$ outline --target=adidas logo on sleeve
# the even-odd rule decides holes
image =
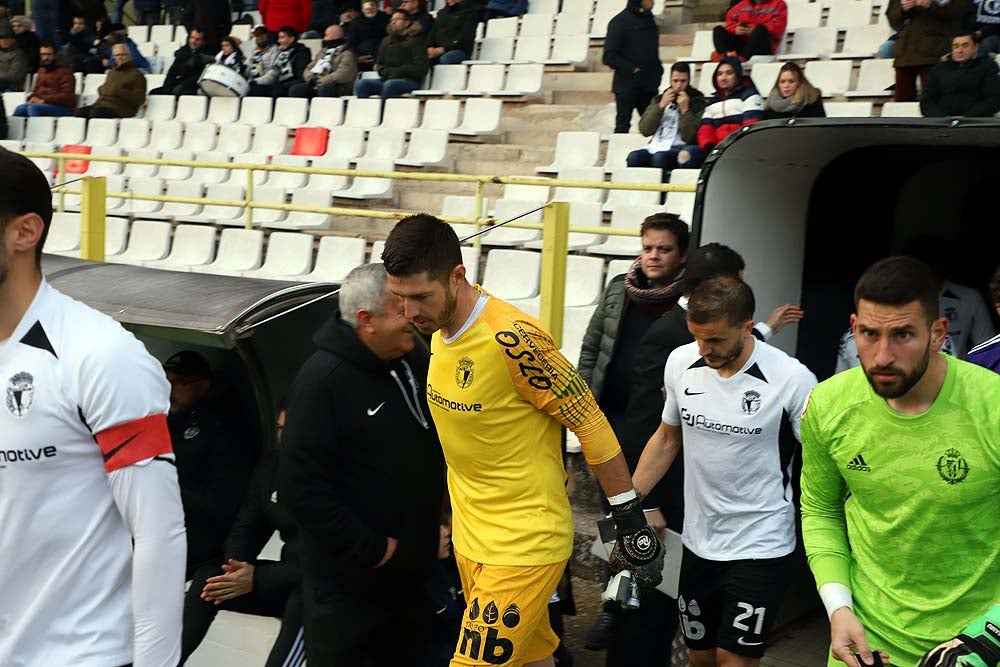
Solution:
[[[871,472],[871,468],[866,463],[862,454],[859,454],[851,460],[846,466],[846,469],[863,472]]]

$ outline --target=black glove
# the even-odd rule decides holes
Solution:
[[[629,570],[638,585],[643,588],[653,588],[662,581],[662,571],[664,564],[664,550],[653,529],[647,524],[641,504],[641,499],[637,497],[620,505],[613,505],[611,509],[617,536],[615,545],[609,558],[609,565],[612,575],[624,570]]]

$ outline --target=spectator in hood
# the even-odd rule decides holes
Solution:
[[[312,7],[311,0],[259,0],[259,9],[263,23],[271,32],[277,32],[285,26],[293,27],[298,33],[304,32],[309,29]]]
[[[713,76],[715,94],[707,100],[705,109],[697,136],[699,145],[706,154],[732,132],[743,126],[762,120],[764,109],[763,100],[749,77],[743,74],[742,65],[737,57],[727,56],[717,66]]]
[[[186,44],[175,51],[173,63],[166,74],[163,86],[150,91],[150,95],[197,95],[199,91],[198,81],[205,67],[213,62],[213,58],[206,48],[204,34],[201,30],[195,28],[189,32]]]
[[[383,41],[378,53],[376,69],[379,75],[379,79],[360,79],[355,85],[355,95],[361,99],[376,95],[380,96],[383,100],[402,96],[420,88],[429,68],[425,43],[419,35],[420,29],[407,12],[398,9],[392,16],[389,26],[389,34]]]
[[[1000,110],[1000,78],[997,65],[991,57],[979,56],[980,44],[975,30],[955,35],[952,40],[950,57],[932,68],[927,79],[927,84],[921,95],[920,104],[922,115],[926,117],[991,117]]]
[[[290,96],[309,98],[316,96],[327,97],[335,97],[351,95],[358,71],[356,58],[346,45],[342,28],[338,25],[332,24],[326,28],[321,48],[303,74],[303,81],[292,86],[289,91]]]
[[[54,45],[50,43],[43,43],[40,48],[40,67],[35,79],[34,85],[26,103],[20,105],[14,110],[13,115],[30,117],[47,116],[71,116],[76,108],[76,83],[72,69],[60,62]]]
[[[715,50],[712,55],[713,62],[717,62],[727,55],[734,55],[745,61],[756,55],[771,55],[775,53],[784,34],[787,23],[787,7],[784,0],[741,0],[732,6],[727,12],[724,26],[716,26],[713,31]]]
[[[475,0],[447,0],[447,5],[439,10],[436,20],[427,37],[427,54],[431,64],[458,64],[470,58],[473,52],[477,21]]]
[[[361,5],[361,15],[354,18],[350,23],[347,35],[348,47],[357,55],[359,69],[363,71],[370,71],[374,69],[376,57],[382,41],[388,33],[389,15],[379,11],[376,0],[364,0]]]
[[[616,101],[616,114],[615,133],[629,133],[633,111],[642,115],[651,99],[657,94],[663,71],[659,56],[659,32],[651,12],[655,0],[628,0],[627,7],[613,18],[608,25],[602,61],[614,70],[612,88]]]
[[[26,54],[17,47],[15,35],[8,20],[0,19],[0,91],[23,91],[29,67],[29,62]]]
[[[28,58],[29,66],[29,73],[36,73],[40,64],[39,55],[39,51],[42,41],[37,33],[33,31],[34,25],[32,19],[25,16],[15,16],[10,21],[15,37],[17,45]]]
[[[284,26],[278,32],[278,51],[273,63],[262,75],[251,80],[249,96],[287,97],[291,87],[302,80],[303,74],[311,59],[310,49],[301,44],[298,40],[298,32],[291,26]]]

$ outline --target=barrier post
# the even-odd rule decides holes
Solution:
[[[569,204],[565,202],[550,202],[545,206],[543,220],[543,239],[540,294],[540,319],[542,324],[551,335],[557,347],[562,346],[569,228]]]
[[[61,157],[57,159],[58,181],[60,188],[64,187],[66,181],[65,176],[66,163],[65,158]],[[59,194],[58,212],[64,212],[65,192],[61,190]]]
[[[81,241],[80,258],[85,259],[104,262],[105,258],[106,197],[106,177],[85,177],[82,182],[81,233]]]
[[[473,238],[473,245],[477,253],[481,252],[481,237],[478,233],[482,228],[484,193],[485,183],[480,180],[476,182],[475,209],[475,216],[474,231],[477,235]]]
[[[247,204],[245,208],[245,228],[249,230],[253,228],[253,208],[249,203],[253,201],[254,195],[254,168],[250,167],[247,170],[247,176],[246,195],[245,200]]]

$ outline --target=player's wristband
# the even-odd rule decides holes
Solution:
[[[829,619],[833,614],[838,608],[847,607],[853,611],[853,598],[851,590],[845,585],[837,582],[829,582],[822,585],[819,589],[819,593],[827,613]]]

